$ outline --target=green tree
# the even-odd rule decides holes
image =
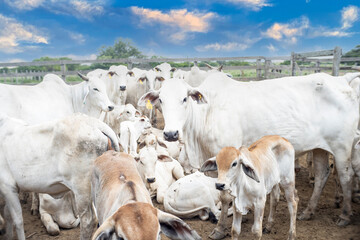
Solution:
[[[344,55],[342,56],[345,57],[360,57],[360,45],[357,45],[356,47],[348,52]],[[355,61],[357,62],[347,62],[348,65],[354,65],[355,63],[360,64],[360,61]]]
[[[100,52],[97,58],[100,59],[107,59],[128,58],[132,58],[130,57],[139,58],[144,58],[145,56],[134,46],[130,40],[119,38],[116,42],[115,40],[114,46],[108,46],[110,47],[102,46],[99,51],[101,51]]]

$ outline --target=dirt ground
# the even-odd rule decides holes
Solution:
[[[334,177],[331,175],[325,187],[318,206],[316,214],[312,220],[308,221],[297,221],[297,239],[328,239],[351,240],[360,240],[360,204],[352,203],[353,211],[352,222],[349,226],[342,228],[337,227],[335,223],[341,210],[334,208]],[[44,239],[58,240],[79,239],[79,228],[68,230],[62,230],[60,236],[51,236],[47,235],[46,231],[40,220],[39,216],[32,216],[30,213],[30,203],[23,204],[23,211],[25,230],[26,235],[28,239],[37,240],[46,240]],[[286,239],[289,228],[289,216],[285,200],[281,199],[277,209],[275,224],[273,230],[270,234],[264,235],[262,239]],[[296,177],[296,186],[300,200],[299,202],[298,213],[305,209],[312,192],[312,188],[308,183],[308,173],[307,169],[303,167]],[[206,221],[202,221],[198,218],[185,220],[189,225],[196,230],[203,239],[206,239],[216,225]],[[242,224],[241,238],[247,239],[252,238],[251,229],[253,221],[253,217],[250,212],[247,216],[248,221]],[[227,229],[228,237],[225,239],[231,239],[230,234],[232,217],[228,217],[227,222]],[[264,223],[268,213],[268,203],[265,212]],[[159,204],[155,204],[158,208],[163,209]],[[161,239],[167,239],[165,236]]]

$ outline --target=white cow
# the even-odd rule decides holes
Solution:
[[[264,230],[265,233],[270,233],[274,223],[274,216],[280,195],[279,183],[284,190],[290,216],[290,226],[288,239],[296,239],[296,217],[298,201],[297,192],[295,188],[295,174],[294,170],[295,152],[293,146],[285,139],[279,136],[265,136],[254,143],[248,148],[243,146],[238,149],[231,147],[225,147],[218,153],[215,160],[209,160],[204,163],[201,170],[204,171],[211,171],[218,170],[218,180],[215,185],[217,190],[224,191],[229,191],[234,198],[233,203],[232,239],[239,239],[241,229],[242,215],[246,215],[250,209],[254,209],[254,223],[252,230],[257,239],[261,239],[263,231],[262,224],[267,194],[271,193],[270,198],[270,211],[267,224]]]
[[[309,219],[313,215],[319,198],[329,172],[327,165],[326,151],[332,153],[335,157],[344,194],[343,212],[340,216],[339,225],[347,225],[350,221],[351,207],[350,203],[351,195],[350,182],[353,172],[350,167],[351,148],[359,118],[357,93],[348,85],[345,77],[335,77],[322,73],[296,77],[287,77],[265,81],[244,83],[235,81],[222,73],[211,74],[198,88],[193,88],[182,80],[174,79],[170,81],[165,81],[161,89],[146,94],[140,99],[138,104],[143,106],[149,99],[154,104],[160,102],[163,112],[165,122],[164,135],[165,140],[172,141],[179,140],[185,144],[185,152],[191,166],[198,169],[204,160],[214,156],[223,147],[249,145],[257,139],[265,135],[279,135],[289,140],[295,148],[296,155],[315,149],[314,153],[316,178],[314,192],[307,208],[300,218]],[[216,231],[223,233],[225,225],[220,220]]]
[[[209,220],[215,223],[220,215],[220,191],[216,190],[215,184],[218,179],[206,176],[202,173],[198,171],[179,179],[168,188],[165,194],[164,201],[164,207],[165,211],[182,218],[190,218],[199,216],[201,220]]]
[[[137,154],[137,141],[143,132],[147,129],[151,127],[151,124],[149,120],[146,116],[142,116],[140,117],[136,117],[134,121],[125,121],[121,122],[120,127],[120,138],[119,142],[125,153],[129,153],[134,156],[138,155]]]
[[[47,74],[42,82],[34,86],[24,86],[0,84],[0,111],[12,117],[22,119],[30,124],[34,124],[50,120],[57,119],[70,115],[76,112],[81,112],[97,118],[100,116],[101,111],[111,111],[114,107],[107,95],[106,87],[100,79],[96,77],[86,77],[81,75],[84,81],[81,83],[73,85],[67,85],[59,76],[52,74]]]
[[[179,162],[175,160],[168,156],[166,152],[162,153],[158,153],[153,147],[144,147],[139,151],[139,156],[134,159],[137,161],[137,168],[142,178],[144,183],[149,191],[152,197],[156,196],[157,202],[159,203],[163,203],[165,193],[171,184],[175,182],[178,179],[184,177],[184,171]]]
[[[87,74],[87,77],[97,77],[101,79],[104,83],[106,87],[106,90],[110,100],[117,105],[121,105],[125,104],[126,98],[126,92],[127,80],[126,73],[108,70],[98,69],[92,71]]]
[[[168,155],[175,159],[178,159],[181,150],[181,146],[182,146],[179,142],[179,141],[172,142],[166,141],[163,139],[163,131],[159,129],[152,127],[151,127],[142,134],[138,140],[139,148],[141,148],[144,146],[152,146],[158,151],[164,151],[164,149],[163,148],[167,149],[165,151],[168,152]]]
[[[131,104],[127,104],[125,105],[115,105],[113,111],[107,113],[104,119],[104,122],[111,127],[118,136],[120,135],[120,124],[125,121],[135,121],[135,117],[140,117],[141,115],[139,111]]]
[[[44,224],[48,233],[53,236],[60,234],[60,227],[65,229],[69,229],[74,228],[78,226],[80,222],[79,216],[74,216],[74,213],[76,213],[76,208],[74,200],[74,196],[73,192],[69,191],[70,192],[65,193],[63,197],[58,199],[54,198],[47,194],[40,194],[39,201],[40,201],[39,208],[39,212],[41,217],[41,221],[47,224]]]
[[[73,85],[67,85],[59,76],[52,74],[47,74],[42,82],[34,86],[21,86],[0,84],[0,111],[11,117],[22,119],[29,124],[36,124],[55,119],[59,119],[77,112],[81,112],[99,119],[101,111],[110,111],[114,109],[113,103],[108,98],[105,85],[101,79],[95,76],[88,77],[78,74],[84,81],[81,83]],[[67,222],[60,223],[61,219],[65,219],[68,214],[63,211],[58,211],[59,214],[63,213],[66,216],[58,218],[58,223],[63,226],[69,225]],[[32,209],[32,213],[38,212],[38,204],[33,200]],[[43,204],[42,211],[44,214],[48,209],[51,213],[54,210]],[[49,230],[53,224],[53,221],[47,222],[42,222]],[[49,219],[47,215],[41,219]],[[67,210],[73,212],[71,208]],[[33,199],[36,199],[33,194]]]
[[[56,198],[61,197],[70,190],[74,193],[76,215],[80,217],[80,238],[85,240],[90,238],[95,223],[92,211],[90,182],[93,163],[95,159],[109,148],[109,141],[115,149],[119,151],[117,138],[115,134],[107,125],[100,121],[82,114],[77,114],[60,120],[46,122],[41,124],[30,126],[20,120],[11,118],[4,115],[0,115],[0,136],[2,140],[0,144],[0,186],[0,193],[5,199],[6,204],[5,209],[7,218],[6,222],[7,226],[6,239],[12,239],[12,227],[15,226],[18,239],[25,240],[21,207],[17,193],[19,189],[32,192],[47,193]]]
[[[148,240],[156,240],[160,239],[160,229],[167,236],[172,239],[186,239],[190,240],[197,239],[201,239],[198,234],[180,219],[170,214],[161,211],[153,207],[150,196],[146,189],[136,168],[134,159],[130,155],[123,153],[118,153],[109,151],[96,159],[92,179],[92,194],[100,226],[94,234],[92,240],[109,239]]]

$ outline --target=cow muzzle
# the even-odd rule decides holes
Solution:
[[[225,190],[225,184],[223,183],[215,183],[216,190],[217,189],[222,191]]]
[[[169,132],[165,132],[163,133],[164,137],[165,140],[170,142],[173,141],[177,141],[179,138],[179,131],[167,131]]]
[[[156,180],[156,178],[147,178],[147,182],[150,183],[154,183]]]
[[[120,86],[120,90],[123,91],[127,90],[126,89],[126,86]]]

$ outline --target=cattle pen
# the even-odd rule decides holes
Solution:
[[[141,59],[133,58],[111,59],[81,60],[38,61],[28,62],[0,63],[0,82],[12,84],[34,84],[40,81],[46,74],[51,73],[61,76],[65,81],[69,81],[69,77],[74,76],[80,71],[85,74],[91,71],[95,68],[107,68],[112,64],[114,65],[119,64],[126,65],[129,69],[136,67],[147,70],[160,63],[165,62],[172,64],[183,63],[178,69],[185,70],[190,70],[192,66],[196,65],[203,69],[208,69],[203,63],[209,63],[216,66],[222,66],[224,71],[232,74],[235,80],[246,81],[254,81],[289,76],[293,76],[306,75],[311,73],[324,72],[337,76],[346,71],[354,71],[353,65],[360,65],[360,57],[343,57],[341,47],[335,47],[334,49],[311,52],[298,53],[292,52],[290,56],[276,56],[272,57],[256,56],[228,57],[194,58],[161,58]],[[94,66],[93,68],[88,67],[81,70],[73,68],[77,65]],[[39,71],[39,67],[44,68]]]

